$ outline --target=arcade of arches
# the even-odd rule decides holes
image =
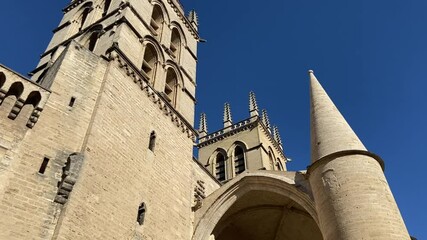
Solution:
[[[198,222],[194,235],[193,240],[234,240],[238,239],[253,240],[319,240],[323,239],[317,223],[317,217],[313,203],[305,189],[306,183],[304,177],[298,173],[281,173],[270,171],[256,171],[242,174],[229,182],[222,188],[204,200],[204,206],[196,213]]]

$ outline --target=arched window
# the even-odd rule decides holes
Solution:
[[[102,16],[105,16],[108,12],[109,8],[111,4],[111,0],[105,0],[104,3],[103,12]]]
[[[143,225],[145,220],[146,208],[146,206],[144,202],[143,203],[142,202],[138,208],[138,212],[137,221],[139,225]]]
[[[181,37],[179,32],[177,28],[173,28],[172,30],[172,34],[170,48],[172,55],[172,57],[176,59],[176,61],[179,61],[181,49]]]
[[[143,60],[142,69],[142,73],[146,79],[146,80],[152,84],[154,84],[154,80],[156,68],[158,60],[157,52],[156,51],[153,45],[149,44],[147,44],[145,50]]]
[[[277,159],[276,166],[277,170],[282,171],[282,167],[281,166],[280,161],[281,160]]]
[[[94,51],[97,43],[100,36],[103,32],[103,26],[99,24],[90,28],[87,32],[83,37],[81,41],[83,46],[85,47],[92,52]]]
[[[82,6],[81,11],[81,13],[78,19],[79,27],[78,31],[80,31],[82,30],[84,26],[86,21],[89,14],[93,9],[93,4],[94,3],[90,2]]]
[[[270,170],[274,170],[274,157],[272,152],[271,149],[270,149],[268,153],[270,168]]]
[[[157,138],[155,131],[152,131],[150,135],[149,141],[149,145],[148,147],[150,151],[154,152],[155,147],[156,143],[156,136]]]
[[[0,72],[0,88],[3,86],[6,80],[6,77],[4,73],[2,72]]]
[[[166,96],[168,101],[173,105],[175,105],[176,100],[177,88],[177,82],[178,84],[177,76],[176,72],[172,69],[174,68],[168,68],[166,78],[165,87],[164,92]]]
[[[216,158],[215,171],[215,175],[218,181],[225,181],[226,179],[226,160],[224,154],[220,153],[217,153]]]
[[[87,46],[86,47],[92,52],[94,51],[96,44],[98,40],[98,37],[99,33],[97,32],[92,32],[87,43]]]
[[[240,146],[236,146],[234,150],[234,159],[235,171],[236,175],[237,175],[245,171],[246,168],[245,163],[244,151],[242,147]]]
[[[158,38],[160,37],[163,29],[164,18],[162,10],[160,6],[158,5],[154,5],[152,16],[150,24],[155,33]]]

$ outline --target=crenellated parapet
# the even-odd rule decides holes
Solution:
[[[11,120],[17,119],[24,107],[29,106],[31,109],[31,113],[28,117],[26,125],[29,128],[33,128],[39,118],[45,104],[50,94],[50,91],[22,76],[8,68],[0,64],[0,111],[1,117],[6,116]]]

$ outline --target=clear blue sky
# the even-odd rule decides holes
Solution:
[[[312,69],[338,107],[369,150],[381,156],[386,164],[386,175],[410,233],[420,239],[427,239],[426,211],[424,206],[427,201],[425,170],[427,166],[425,154],[427,147],[427,93],[427,80],[424,76],[427,65],[427,13],[427,2],[423,0],[400,1],[396,0],[360,0],[356,1],[330,0],[296,0],[232,1],[182,0],[186,10],[196,8],[200,17],[200,35],[209,41],[199,45],[198,88],[198,114],[202,111],[207,113],[209,130],[214,131],[221,127],[223,102],[230,102],[234,119],[238,121],[248,116],[247,105],[248,91],[255,90],[260,107],[268,109],[271,121],[280,127],[286,153],[294,161],[287,166],[291,170],[304,169],[309,163],[309,95],[307,69]],[[0,37],[0,62],[24,74],[33,69],[51,37],[51,30],[56,27],[61,17],[61,10],[69,0],[43,2],[37,1],[5,1],[0,9],[0,21],[2,25],[2,33]]]

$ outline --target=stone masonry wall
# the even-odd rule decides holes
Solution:
[[[52,86],[52,91],[37,124],[31,129],[27,129],[22,141],[16,141],[6,152],[1,161],[6,159],[10,162],[10,166],[0,174],[7,177],[1,181],[3,186],[0,196],[0,239],[51,239],[58,218],[61,211],[61,206],[53,201],[57,192],[57,185],[61,177],[64,164],[71,153],[80,151],[85,138],[100,87],[105,71],[105,65],[102,59],[72,44],[69,48],[65,50],[60,58],[52,68],[51,76],[55,79]],[[45,157],[50,159],[43,175],[38,172]],[[73,108],[68,105],[73,95],[76,99]],[[12,132],[21,127],[20,125],[15,127],[11,126],[6,130]]]
[[[164,114],[157,104],[119,67],[117,61],[111,61],[102,93],[95,115],[92,127],[85,150],[85,160],[80,177],[65,209],[66,213],[60,223],[58,239],[127,239],[135,237],[137,239],[191,239],[192,225],[193,187],[198,178],[193,177],[193,169],[192,154],[193,140],[172,120],[170,115]],[[137,222],[138,207],[143,201],[147,208],[144,224],[140,226]],[[154,152],[148,149],[150,132],[155,130],[157,137]]]

